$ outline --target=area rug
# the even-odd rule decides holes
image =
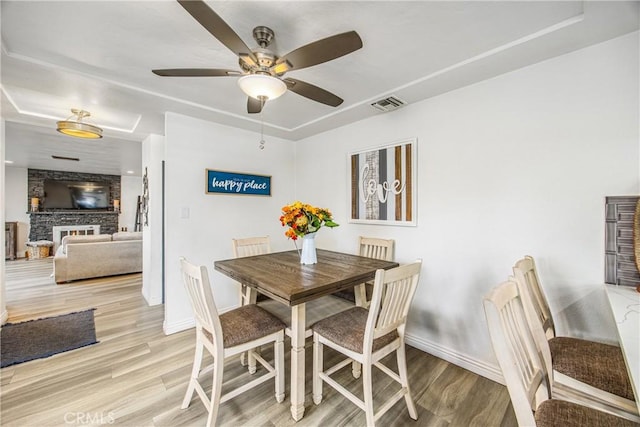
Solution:
[[[95,331],[94,309],[18,323],[7,323],[0,329],[0,368],[2,368],[32,360],[46,358],[59,353],[72,350],[97,343]]]

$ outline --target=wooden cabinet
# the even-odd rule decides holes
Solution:
[[[5,222],[5,259],[9,259],[12,260],[16,259],[17,241],[17,222]]]
[[[636,266],[635,257],[633,231],[635,208],[640,196],[616,196],[614,197],[606,197],[605,204],[606,221],[605,236],[605,283],[618,285],[637,286],[640,282],[640,275]]]

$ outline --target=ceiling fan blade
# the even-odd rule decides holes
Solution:
[[[229,76],[233,76],[242,74],[238,71],[233,70],[217,69],[160,69],[156,70],[152,70],[153,73],[160,76],[177,77],[206,77]]]
[[[282,80],[286,83],[288,89],[304,97],[331,106],[336,107],[343,103],[343,99],[323,89],[303,81],[291,78],[286,78]]]
[[[253,53],[242,40],[225,21],[210,8],[204,1],[198,0],[178,0],[178,3],[190,14],[211,34],[238,56],[245,55],[249,56],[256,62],[258,62]]]
[[[263,105],[263,102],[259,100],[252,97],[248,97],[247,106],[247,111],[252,114],[255,113],[260,113],[262,109]]]
[[[361,48],[363,44],[361,39],[356,31],[350,31],[325,38],[311,43],[301,47],[283,56],[277,60],[276,65],[284,64],[288,65],[287,70],[296,70],[320,64],[343,56]]]

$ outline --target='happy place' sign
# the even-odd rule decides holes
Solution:
[[[206,193],[236,194],[241,195],[250,195],[271,196],[271,176],[253,175],[206,169],[206,176],[207,181],[206,188]]]

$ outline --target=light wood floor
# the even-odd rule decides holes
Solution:
[[[193,330],[166,336],[162,333],[163,306],[148,307],[141,296],[141,274],[135,274],[56,285],[50,275],[52,270],[51,259],[7,261],[7,304],[11,323],[96,307],[95,319],[98,344],[54,356],[0,369],[0,426],[54,426],[107,425],[130,426],[203,426],[206,419],[204,407],[196,396],[187,410],[180,409],[192,362],[195,336]],[[402,400],[378,422],[382,426],[511,426],[517,423],[505,387],[408,346],[407,352],[410,383],[420,419],[412,421]],[[218,426],[365,426],[364,413],[336,392],[325,386],[323,403],[318,406],[313,405],[310,393],[311,352],[309,347],[307,362],[307,391],[305,417],[296,424],[289,413],[289,383],[286,390],[287,397],[281,405],[274,401],[272,380],[220,406]],[[248,375],[236,359],[225,364],[225,379]],[[383,398],[391,393],[392,387],[382,373],[376,380],[376,397]],[[359,390],[359,381],[352,378],[348,368],[336,377],[350,385],[351,390]],[[326,348],[326,360],[337,356]],[[272,353],[267,349],[264,353],[269,359]]]

